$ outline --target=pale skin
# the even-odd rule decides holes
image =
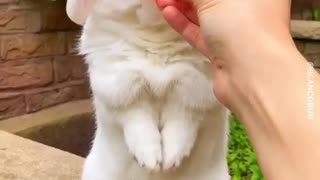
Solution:
[[[320,77],[309,65],[305,59],[296,48],[289,31],[290,12],[290,0],[245,0],[241,1],[225,0],[193,0],[194,6],[183,0],[156,0],[163,15],[170,25],[190,43],[211,60],[214,71],[214,93],[221,102],[238,115],[246,127],[252,142],[257,152],[260,164],[266,179],[284,180],[319,179],[318,174],[320,158]]]

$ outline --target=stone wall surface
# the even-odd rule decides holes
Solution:
[[[320,22],[318,21],[310,21],[296,20],[292,20],[291,23],[291,33],[294,38],[295,38],[295,42],[298,49],[304,56],[308,61],[312,63],[315,69],[319,72],[320,70]]]
[[[65,12],[65,0],[60,0],[51,4],[48,0],[0,0],[0,120],[33,112],[70,101],[82,99],[90,97],[86,72],[87,68],[82,57],[77,55],[76,47],[77,37],[79,36],[80,28],[69,20]]]

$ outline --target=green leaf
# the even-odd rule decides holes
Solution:
[[[263,178],[257,174],[253,174],[251,178],[249,179],[252,180],[261,180]]]
[[[233,155],[232,153],[229,157],[229,161],[232,161],[236,160],[237,156],[237,154],[235,152]]]
[[[313,11],[313,16],[314,20],[319,21],[320,21],[320,8],[315,8]]]
[[[234,115],[231,119],[231,131],[229,137],[229,144],[228,159],[228,163],[231,175],[233,180],[260,180],[264,179],[257,161],[257,158],[251,143],[246,133],[244,126],[240,123]]]
[[[232,180],[242,180],[241,176],[239,175],[235,176],[233,176]]]

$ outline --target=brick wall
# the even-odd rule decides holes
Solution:
[[[46,0],[0,0],[0,120],[11,117],[33,112],[55,105],[78,99],[88,98],[90,95],[86,75],[86,66],[82,58],[76,55],[75,44],[80,28],[69,20],[65,13],[65,1],[59,1],[56,3],[50,3]]]

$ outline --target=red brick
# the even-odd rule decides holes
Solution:
[[[34,10],[36,9],[39,10],[40,8],[40,2],[42,1],[35,0],[37,1],[33,0],[3,0],[6,1],[10,1],[9,4],[8,9],[15,10],[32,10],[30,9]]]
[[[26,113],[26,108],[25,101],[23,96],[16,96],[1,98],[1,95],[0,98],[0,120],[11,117],[24,114]]]
[[[57,55],[61,55],[65,53],[66,49],[66,42],[64,33],[45,33],[43,34],[25,34],[11,35],[3,36],[1,40],[1,58],[5,60],[10,60],[20,58],[27,58],[44,56]]]
[[[0,33],[5,33],[24,32],[36,32],[40,31],[40,13],[36,11],[14,11],[10,10],[12,11],[0,11]]]
[[[66,12],[64,4],[62,5],[64,6],[54,5],[47,5],[46,7],[42,8],[41,17],[41,27],[42,31],[46,31],[63,30],[76,30],[80,29],[80,26],[77,25],[70,20],[67,15]]]
[[[7,4],[9,4],[17,2],[19,0],[0,0],[0,5]]]
[[[66,42],[64,33],[47,33],[43,34],[23,34],[3,36],[1,42],[1,58],[7,60],[17,59],[22,58],[27,58],[44,56],[57,55],[61,55],[65,53],[66,49]]]
[[[86,83],[82,82],[81,84],[73,85],[66,85],[63,87],[54,87],[51,89],[46,89],[45,91],[28,93],[26,96],[27,110],[29,112],[34,112],[45,108],[63,103],[74,100],[77,100],[87,98],[90,96],[88,85]]]
[[[0,65],[0,90],[3,89],[24,88],[32,86],[40,86],[45,85],[53,81],[53,71],[51,59],[45,58],[43,59],[37,59],[25,61],[11,61]]]
[[[87,66],[85,63],[85,62],[81,56],[62,56],[60,57],[56,57],[54,60],[54,66],[55,78],[57,82],[62,82],[68,80],[75,80],[84,79],[86,78]]]

